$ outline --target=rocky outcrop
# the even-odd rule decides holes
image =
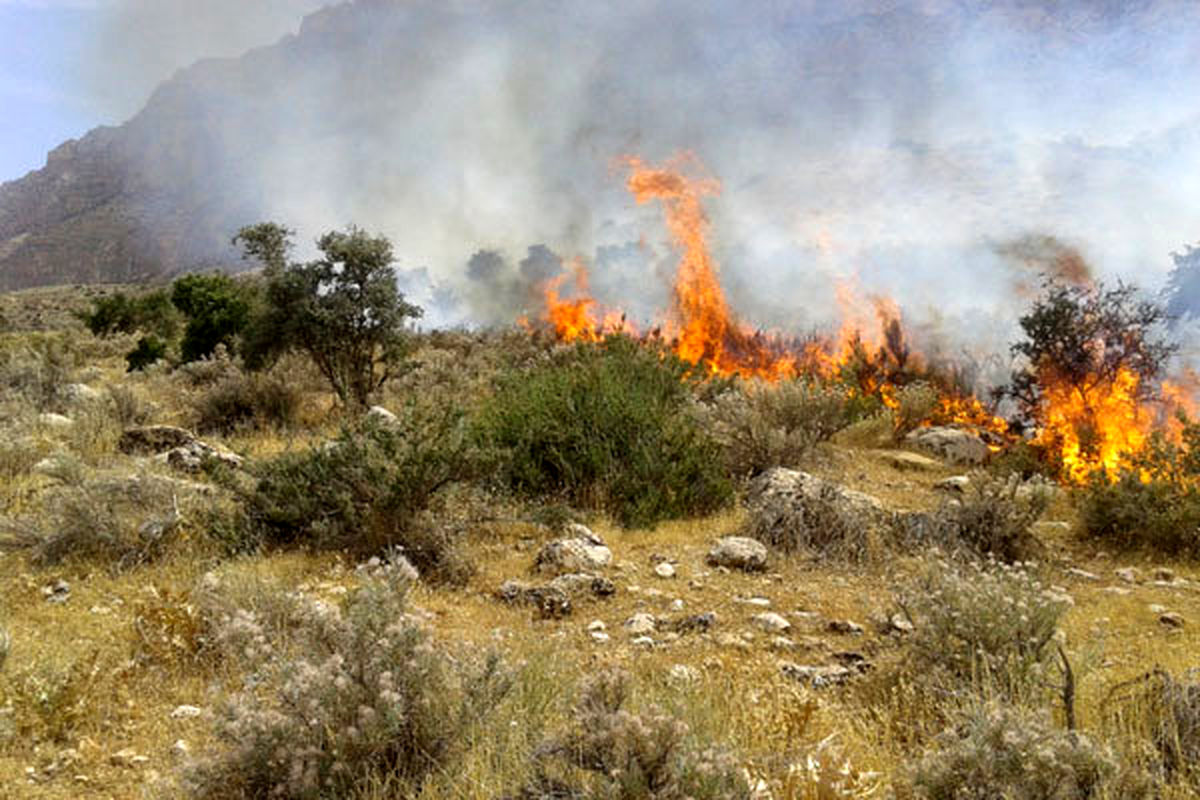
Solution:
[[[991,452],[987,444],[978,435],[962,429],[949,427],[929,427],[917,429],[904,438],[907,444],[934,454],[943,459],[956,464],[976,465],[984,463],[988,458]]]
[[[875,497],[839,486],[807,473],[783,468],[774,468],[759,476],[751,485],[747,501],[750,517],[746,526],[746,533],[754,538],[785,551],[802,550],[826,554],[861,555],[866,549],[868,533],[890,522],[892,516]]]

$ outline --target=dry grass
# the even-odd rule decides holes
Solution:
[[[502,520],[468,525],[465,545],[479,569],[464,589],[418,586],[411,600],[428,614],[435,638],[453,654],[497,647],[517,670],[516,684],[496,711],[495,724],[472,733],[459,768],[426,782],[421,798],[491,799],[516,790],[529,775],[529,757],[540,743],[566,726],[580,680],[604,666],[619,666],[632,673],[636,709],[657,705],[688,723],[693,739],[736,750],[752,777],[770,782],[776,799],[880,796],[930,742],[918,723],[945,714],[936,698],[895,677],[906,658],[902,637],[877,629],[874,618],[895,611],[893,589],[928,567],[921,553],[906,553],[857,567],[776,555],[765,573],[718,571],[704,562],[712,541],[741,528],[744,512],[734,509],[707,518],[660,523],[654,530],[625,530],[601,518],[587,521],[614,551],[615,564],[606,572],[618,589],[610,599],[580,599],[566,619],[537,619],[530,608],[499,603],[491,595],[505,579],[524,579],[548,530],[497,511]],[[172,746],[183,739],[194,754],[218,747],[209,718],[171,718],[182,704],[211,710],[242,687],[245,676],[236,661],[200,657],[195,652],[197,589],[206,571],[220,574],[235,604],[268,603],[264,584],[336,602],[359,581],[354,564],[338,554],[291,552],[224,560],[195,523],[158,560],[118,574],[85,560],[38,568],[24,551],[0,553],[0,629],[8,631],[12,648],[0,674],[0,784],[12,798],[175,797],[180,760]],[[1195,564],[1110,556],[1051,526],[1041,533],[1045,574],[1075,600],[1062,626],[1077,680],[1076,709],[1079,728],[1137,761],[1147,754],[1131,732],[1150,707],[1126,713],[1126,727],[1113,733],[1103,703],[1113,688],[1158,666],[1178,677],[1196,665],[1200,646],[1200,569]],[[37,516],[60,480],[32,468],[54,452],[72,457],[85,477],[138,471],[113,445],[120,423],[106,412],[66,433],[39,425],[36,410],[21,406],[1,424],[6,449],[0,449],[0,518]],[[817,447],[805,467],[819,476],[876,496],[893,510],[933,510],[941,502],[932,485],[959,470],[903,471],[851,437]],[[285,430],[247,428],[215,440],[252,459],[304,448],[335,435],[342,421],[303,364],[287,365],[305,396],[298,423]],[[119,383],[146,405],[153,422],[187,422],[197,388],[180,372],[125,375],[119,347],[72,368],[93,387]],[[460,356],[483,369],[504,359],[465,336],[426,344],[424,372],[409,379],[414,385],[486,392],[485,381],[460,381],[451,367]],[[873,662],[875,671],[845,687],[814,689],[783,676],[779,661],[826,665],[848,650]],[[642,611],[667,620],[708,612],[717,614],[714,628],[649,647],[635,644],[622,623]],[[791,621],[794,650],[777,650],[752,618],[766,610],[742,601],[759,596]],[[62,578],[72,586],[66,603],[49,603],[42,591]],[[1160,605],[1186,619],[1181,630],[1162,625],[1150,605]],[[1073,523],[1071,504],[1060,497],[1043,518]],[[828,620],[853,620],[865,628],[861,636],[830,632]],[[1151,572],[1167,566],[1187,582],[1155,585]],[[120,766],[110,757],[127,748],[149,760]],[[1144,580],[1127,586],[1113,571],[1130,564]],[[378,800],[392,796],[384,786],[366,784],[358,796]],[[594,619],[603,622],[611,639],[598,643],[586,628]],[[675,564],[676,577],[659,578],[653,566],[664,559]],[[64,321],[65,336],[87,350],[86,336]],[[1189,796],[1177,786],[1164,797]],[[1067,568],[1095,573],[1094,581]]]

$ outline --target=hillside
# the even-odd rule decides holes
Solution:
[[[452,444],[421,411],[456,406],[477,420],[497,393],[517,390],[567,351],[524,331],[428,333],[419,337],[415,371],[389,384],[378,399],[436,449],[416,459],[403,447],[389,454],[398,474],[368,451],[337,461],[345,418],[310,362],[294,356],[257,378],[223,358],[126,374],[122,356],[134,337],[94,338],[64,311],[90,304],[82,289],[61,289],[0,295],[9,330],[0,334],[0,543],[0,782],[9,798],[266,797],[250,777],[264,773],[288,797],[304,797],[304,769],[286,778],[308,723],[279,734],[276,698],[317,698],[303,710],[337,745],[354,770],[353,790],[327,796],[444,798],[558,797],[542,779],[568,781],[584,797],[677,797],[669,781],[652,794],[618,793],[614,779],[559,754],[547,742],[591,743],[604,764],[652,763],[656,746],[672,754],[654,774],[707,787],[699,798],[867,798],[905,790],[918,763],[926,779],[1041,781],[1050,769],[1097,769],[1105,793],[1051,795],[1121,797],[1120,786],[1155,786],[1160,798],[1194,797],[1196,776],[1180,760],[1200,747],[1194,684],[1184,684],[1200,650],[1200,573],[1193,558],[1124,550],[1083,534],[1078,490],[1055,488],[1046,506],[1026,505],[1045,485],[1031,480],[990,504],[960,486],[1005,484],[1003,464],[972,465],[892,440],[890,413],[865,419],[818,445],[797,446],[787,463],[824,487],[811,496],[797,483],[763,507],[762,483],[744,484],[713,513],[624,527],[598,509],[618,501],[602,491],[565,496],[525,497],[497,489],[498,462],[443,485],[411,527],[379,528],[389,517],[362,517],[341,545],[320,544],[338,531],[306,513],[291,518],[311,538],[244,546],[237,509],[250,509],[265,466],[323,453],[333,471],[287,502],[301,505],[352,470],[375,470],[376,483],[437,466]],[[437,748],[436,769],[403,773],[403,755],[356,744],[389,695],[358,673],[329,674],[346,657],[378,681],[404,675],[398,693],[417,691],[403,735]],[[924,538],[959,507],[993,510],[964,531],[995,532],[1035,507],[1039,521],[1013,533],[1038,564],[978,567],[947,538]],[[951,756],[946,733],[989,692],[1038,711],[1001,737],[968,740]],[[127,431],[153,425],[185,426],[229,467],[203,466]],[[615,669],[627,670],[633,693],[625,716],[579,705],[580,688]],[[1003,675],[943,672],[972,635],[1007,654]],[[493,651],[503,664],[496,704],[483,683],[467,696],[481,716],[459,711],[457,675],[470,673]],[[772,542],[763,565],[712,555],[718,539],[749,531]],[[363,551],[360,540],[387,528],[424,572],[413,585],[394,551]],[[1067,735],[1060,653],[1070,663],[1076,731]],[[253,732],[259,724],[287,743],[280,762]],[[378,626],[367,640],[349,644],[342,619]],[[1005,763],[1000,747],[1032,736],[1031,755]],[[1028,651],[1021,634],[1037,616],[1048,639]],[[387,604],[396,586],[408,588],[405,614]],[[403,663],[371,660],[399,646]],[[408,634],[430,638],[408,652]],[[699,385],[694,402],[716,403]],[[592,429],[592,442],[620,432]]]

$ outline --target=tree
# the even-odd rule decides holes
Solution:
[[[247,325],[252,307],[252,291],[226,275],[217,273],[208,275],[194,274],[180,278],[172,285],[171,302],[188,318],[180,346],[180,356],[185,363],[210,356],[220,343],[233,350],[235,342]]]
[[[1172,253],[1171,257],[1174,263],[1174,269],[1169,273],[1165,291],[1167,312],[1175,319],[1200,316],[1200,246],[1187,245],[1184,253]]]
[[[1085,409],[1114,386],[1122,370],[1128,370],[1138,379],[1137,398],[1147,399],[1177,346],[1162,339],[1161,330],[1167,319],[1166,309],[1156,303],[1139,299],[1136,287],[1119,283],[1112,289],[1100,283],[1086,287],[1048,282],[1031,310],[1018,321],[1026,337],[1010,347],[1014,355],[1022,356],[1024,363],[1012,372],[1011,384],[1001,392],[1016,400],[1024,422],[1039,421],[1048,385],[1065,386],[1078,396]]]
[[[307,263],[287,263],[291,232],[273,222],[242,228],[233,241],[242,244],[245,255],[264,262],[266,283],[263,307],[251,325],[243,353],[250,368],[264,366],[285,350],[297,349],[308,352],[343,404],[367,405],[368,399],[403,363],[409,349],[406,321],[420,317],[423,309],[406,301],[396,285],[392,246],[384,236],[372,236],[353,225],[344,232],[329,232],[316,241],[324,257]]]

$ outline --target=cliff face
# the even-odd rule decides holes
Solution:
[[[345,6],[307,19],[301,33],[236,59],[202,61],[162,83],[139,114],[119,127],[100,127],[49,152],[45,167],[0,186],[0,290],[75,283],[142,281],[211,265],[237,268],[241,261],[228,242],[238,226],[259,220],[269,209],[253,191],[247,191],[249,167],[263,163],[290,123],[286,100],[296,97],[322,67],[329,54],[354,44],[344,40],[355,33],[345,18],[361,21],[368,7],[387,4],[367,2],[361,10]]]

